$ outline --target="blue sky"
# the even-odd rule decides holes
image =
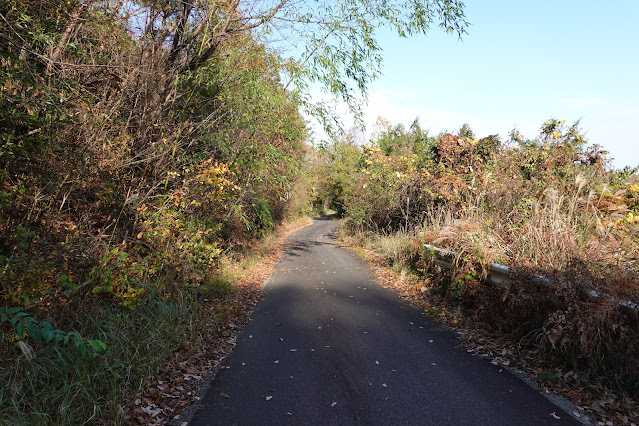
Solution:
[[[466,0],[466,14],[471,26],[462,41],[433,27],[427,36],[402,39],[382,29],[377,36],[384,51],[383,75],[371,85],[365,121],[369,133],[378,116],[409,125],[418,115],[423,127],[434,133],[455,130],[467,122],[479,137],[496,133],[505,138],[515,126],[528,138],[535,138],[542,123],[549,118],[565,119],[569,125],[579,119],[589,142],[599,144],[609,151],[615,167],[639,166],[639,0],[617,0],[609,2],[586,0],[538,0],[533,2],[497,0]]]

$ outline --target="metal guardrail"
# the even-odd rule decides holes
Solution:
[[[455,260],[457,254],[452,251],[439,248],[425,243],[425,248],[433,252],[433,259],[436,264],[446,269],[456,269]],[[510,267],[496,263],[492,263],[488,265],[486,281],[495,284],[504,284],[509,280],[510,274]]]
[[[425,248],[433,253],[433,261],[438,265],[446,269],[456,269],[456,263],[457,253],[428,244],[424,244]],[[489,263],[487,273],[485,281],[498,285],[507,284],[510,280],[510,267],[497,263]],[[634,311],[639,309],[639,304],[629,301],[620,301],[609,295],[603,295],[610,300],[617,303],[621,307],[629,310]],[[535,276],[541,282],[547,285],[550,285],[550,279],[540,275]],[[603,297],[595,290],[591,290],[588,294],[595,299]]]

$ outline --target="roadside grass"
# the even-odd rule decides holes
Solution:
[[[598,276],[577,264],[567,264],[562,269],[545,270],[549,283],[541,286],[537,275],[540,271],[539,267],[515,268],[509,285],[498,286],[482,282],[480,273],[482,266],[473,247],[483,240],[471,238],[484,231],[476,223],[458,222],[455,230],[450,230],[451,222],[441,222],[438,227],[408,233],[380,234],[369,232],[355,232],[344,225],[339,231],[340,241],[374,264],[378,281],[383,285],[396,289],[401,295],[424,309],[426,313],[452,327],[463,331],[470,349],[474,351],[474,346],[487,347],[482,352],[488,357],[520,366],[540,384],[581,402],[586,401],[584,408],[588,410],[593,400],[611,400],[609,412],[594,415],[619,416],[619,420],[639,409],[639,334],[639,313],[619,308],[615,299],[590,299],[586,290],[595,289],[602,294],[625,295],[637,293],[620,293],[620,288],[636,292],[634,275],[622,274],[619,269],[606,269]],[[430,261],[426,253],[418,249],[423,243],[437,241],[423,239],[439,234],[445,237],[444,247],[462,251],[458,271],[449,273]],[[501,355],[504,346],[514,360],[508,362]],[[591,399],[581,399],[581,394],[589,394]],[[475,268],[478,274],[467,274]]]
[[[222,293],[217,285],[212,292],[184,293],[170,300],[163,300],[155,295],[132,311],[113,304],[105,304],[83,311],[73,322],[72,327],[83,336],[90,336],[105,343],[107,348],[103,354],[83,353],[73,346],[48,345],[30,345],[33,351],[31,355],[25,354],[19,346],[4,339],[0,342],[1,363],[0,380],[3,384],[0,399],[0,415],[3,424],[49,424],[72,425],[89,422],[111,424],[116,422],[120,408],[129,395],[142,389],[150,377],[160,369],[171,351],[183,346],[197,344],[203,327],[202,316],[206,303],[204,297],[219,297]],[[206,327],[214,329],[216,323],[223,321],[224,310],[219,310],[219,316],[207,319]],[[222,303],[222,298],[215,303]]]
[[[256,241],[251,246],[244,248],[246,250],[229,253],[220,260],[221,269],[230,281],[250,277],[252,269],[259,265],[261,260],[274,254],[279,252],[284,241],[285,236],[294,231],[312,223],[312,219],[307,216],[297,216],[289,219],[264,235],[261,239]]]
[[[153,377],[162,370],[174,352],[200,346],[214,336],[229,317],[235,314],[234,295],[238,290],[237,283],[249,280],[263,280],[262,276],[252,276],[256,269],[263,268],[262,261],[268,257],[270,263],[274,263],[286,233],[310,223],[309,218],[298,218],[269,233],[244,253],[229,253],[220,260],[220,270],[205,275],[201,285],[187,287],[168,296],[153,292],[153,285],[145,286],[149,295],[132,310],[92,294],[87,295],[92,301],[84,300],[65,309],[65,317],[54,322],[61,327],[78,332],[80,336],[101,341],[107,346],[104,352],[81,351],[77,346],[51,343],[41,344],[33,341],[25,335],[20,339],[9,329],[0,330],[0,424],[15,425],[52,424],[60,425],[95,424],[128,424],[122,410],[132,397],[150,386]]]
[[[548,288],[531,278],[535,270],[518,269],[512,277],[512,284],[501,287],[482,282],[474,278],[465,282],[459,289],[463,297],[459,298],[451,291],[449,275],[447,291],[442,292],[442,271],[430,266],[421,258],[416,264],[408,265],[400,262],[406,258],[394,247],[407,247],[406,239],[421,240],[419,232],[383,235],[371,233],[355,233],[344,226],[339,230],[340,242],[371,263],[379,284],[396,290],[400,296],[410,301],[436,320],[458,331],[463,346],[478,355],[504,365],[521,369],[542,388],[564,395],[580,407],[604,422],[623,423],[625,419],[633,419],[639,411],[639,387],[637,361],[637,335],[632,331],[637,329],[637,313],[630,314],[609,301],[596,301],[582,298],[580,284],[592,284],[594,279],[585,275],[553,274]]]

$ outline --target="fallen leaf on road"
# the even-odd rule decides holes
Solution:
[[[266,401],[270,401],[273,397],[271,396],[267,396],[265,397]]]
[[[561,417],[555,414],[557,413],[553,412],[549,414],[551,415],[549,416],[551,416],[556,419],[561,419]]]
[[[219,396],[226,399],[229,399],[229,395],[225,393],[221,392],[220,392]]]
[[[331,407],[333,407],[337,405],[337,402],[333,402],[331,405]]]
[[[382,387],[386,388],[387,386],[388,385],[384,383],[383,382]]]
[[[278,364],[279,362],[279,360],[277,360],[273,362],[275,363],[273,364]]]

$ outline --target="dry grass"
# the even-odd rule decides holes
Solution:
[[[600,383],[633,396],[639,396],[639,311],[620,308],[619,301],[639,303],[639,223],[635,217],[639,212],[639,177],[630,172],[604,170],[600,152],[584,150],[572,127],[559,139],[547,142],[523,144],[519,148],[503,147],[498,155],[481,157],[475,151],[480,150],[483,142],[448,136],[440,138],[433,155],[436,162],[424,165],[419,178],[402,181],[402,169],[394,163],[407,163],[406,157],[384,158],[377,152],[370,162],[385,172],[374,175],[392,181],[381,186],[395,188],[395,193],[386,196],[399,201],[385,207],[385,198],[377,199],[376,209],[388,209],[378,217],[401,217],[408,209],[394,211],[400,206],[408,206],[407,192],[401,182],[411,185],[411,208],[420,210],[412,218],[405,215],[397,234],[376,234],[369,231],[350,237],[350,244],[362,243],[374,249],[399,271],[416,273],[427,292],[418,294],[430,300],[441,300],[459,309],[472,324],[510,338],[537,352],[540,359],[575,372],[586,382]],[[457,271],[441,270],[420,247],[429,244],[456,252]],[[481,282],[488,264],[493,262],[509,265],[513,271],[510,283],[502,287]],[[371,229],[387,229],[384,225],[372,221]],[[592,297],[593,290],[601,297]]]

